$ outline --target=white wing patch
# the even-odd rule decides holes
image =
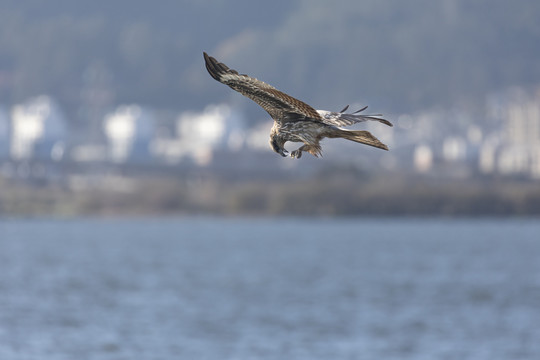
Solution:
[[[316,110],[322,118],[327,119],[331,119],[332,117],[332,112],[324,110]],[[335,113],[333,114],[337,114],[339,113]]]
[[[344,112],[348,107],[348,106],[341,112],[334,112],[323,110],[316,110],[323,120],[323,122],[329,125],[340,126],[349,126],[360,122],[371,121],[377,121],[392,127],[392,125],[390,122],[380,117],[382,114],[365,115],[357,114],[367,108],[366,106],[360,110],[353,113],[348,114]]]
[[[220,74],[220,80],[224,82],[228,81],[232,81],[239,80],[240,78],[240,76],[236,74],[226,73],[222,74]]]

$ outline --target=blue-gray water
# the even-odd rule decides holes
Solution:
[[[531,220],[285,220],[196,218],[192,219],[75,220],[65,221],[22,220],[0,222],[0,360],[65,359],[367,359],[540,359],[540,222]]]

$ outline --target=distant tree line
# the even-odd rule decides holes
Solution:
[[[74,189],[60,184],[34,184],[0,179],[0,216],[39,216],[130,215],[197,214],[251,216],[481,216],[540,216],[540,190],[537,183],[508,178],[502,179],[450,181],[446,182],[436,179],[378,175],[374,176],[346,171],[339,171],[300,178],[287,177],[270,179],[242,177],[233,179],[220,177],[216,174],[202,172],[193,177],[187,176],[160,176],[144,174],[133,177],[110,178],[104,177],[101,185],[95,182],[87,188]],[[129,184],[129,186],[110,186],[118,181]]]
[[[34,0],[25,1],[5,0],[0,3],[0,104],[12,104],[38,94],[49,94],[57,98],[73,119],[81,102],[90,101],[83,94],[107,94],[105,103],[141,103],[160,108],[188,109],[199,108],[210,102],[221,101],[231,96],[209,79],[202,64],[201,51],[214,51],[233,67],[268,81],[306,100],[317,102],[322,107],[339,107],[351,102],[368,102],[375,107],[398,111],[414,110],[421,107],[450,106],[458,102],[481,102],[487,92],[509,86],[540,83],[540,26],[540,2],[529,0],[510,2],[502,0],[454,1],[415,0],[404,2],[343,0],[332,5],[322,0],[275,2],[188,0],[152,2],[138,0],[96,1]]]

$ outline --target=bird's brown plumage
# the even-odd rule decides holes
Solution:
[[[284,145],[286,141],[303,142],[303,146],[291,153],[292,157],[300,158],[304,150],[315,156],[321,155],[321,148],[319,143],[324,137],[335,138],[339,137],[383,149],[388,150],[387,146],[382,143],[367,131],[348,131],[337,127],[346,126],[362,121],[375,120],[392,126],[390,122],[375,115],[356,115],[343,113],[349,107],[345,107],[340,113],[318,110],[299,100],[278,90],[269,84],[244,74],[240,74],[207,54],[203,53],[207,70],[214,79],[228,86],[254,101],[270,114],[275,121],[270,136],[270,143],[273,150],[281,155],[286,156]]]

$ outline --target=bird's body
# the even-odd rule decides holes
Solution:
[[[303,142],[305,147],[309,144],[310,148],[305,148],[304,151],[308,151],[315,156],[321,155],[321,148],[319,143],[329,132],[328,127],[312,121],[293,121],[285,122],[275,121],[270,133],[271,145],[275,152],[276,152],[283,156],[287,156],[284,152],[284,145],[287,141],[294,142]],[[300,153],[298,157],[302,155]]]
[[[309,105],[280,91],[266,83],[233,70],[204,53],[205,64],[210,75],[216,80],[227,85],[255,102],[268,112],[275,121],[270,134],[270,145],[275,152],[283,156],[287,155],[284,145],[288,141],[305,143],[300,148],[291,152],[291,157],[300,158],[304,150],[317,157],[323,153],[319,142],[324,138],[342,138],[387,150],[387,146],[381,142],[367,131],[350,131],[339,128],[339,126],[348,126],[360,122],[371,120],[378,121],[392,127],[392,124],[378,115],[361,115],[356,113],[363,111],[366,107],[352,114],[345,114],[348,106],[338,113],[324,110],[316,110]]]

